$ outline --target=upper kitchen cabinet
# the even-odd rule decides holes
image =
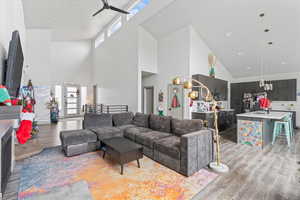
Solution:
[[[196,74],[197,75],[193,75],[192,78],[199,81],[208,87],[212,93],[216,101],[227,101],[228,99],[228,83],[227,81],[215,78],[212,78],[204,75]],[[199,94],[201,93],[201,89],[199,88],[194,88],[192,89],[199,92]],[[202,93],[205,97],[205,90],[202,90]],[[195,87],[199,85],[194,83]],[[199,97],[198,100],[200,100],[203,98]]]
[[[270,82],[273,84],[273,90],[271,91],[267,91],[268,97],[270,100],[275,101],[296,101],[297,99],[297,80],[295,79],[291,79],[287,80],[275,80]],[[260,92],[264,92],[264,89],[259,87],[259,83],[257,80],[256,82],[252,82],[232,83],[231,86],[231,102],[242,102],[243,97],[244,93],[252,93],[252,94]]]
[[[268,97],[273,101],[297,101],[297,80],[295,79],[290,79],[288,80],[282,80],[272,81],[273,85],[273,90],[268,92]]]

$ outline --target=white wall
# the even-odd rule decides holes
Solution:
[[[0,3],[0,57],[0,79],[2,82],[2,71],[4,64],[4,62],[7,57],[9,42],[11,40],[12,32],[16,30],[18,30],[20,34],[21,42],[23,48],[25,59],[26,61],[26,53],[25,49],[26,43],[26,37],[25,28],[24,17],[22,0],[1,0]]]
[[[141,24],[150,17],[175,0],[165,0],[163,1],[151,1],[141,12],[134,16],[131,20],[127,22],[123,19],[124,23],[120,30],[107,39],[96,49],[94,49],[93,56],[93,84],[97,84],[99,88],[98,93],[98,103],[111,104],[124,104],[128,105],[130,110],[135,112],[141,110],[141,100],[140,96],[141,84],[141,71],[139,68],[139,29]],[[149,61],[148,52],[146,56],[140,58],[140,63],[146,68],[156,62],[150,59]],[[152,40],[148,35],[144,34],[142,37]],[[153,48],[152,44],[150,44],[150,48]]]
[[[139,36],[138,43],[138,67],[139,65],[141,71],[149,72],[153,73],[157,73],[157,69],[158,43],[156,39],[147,31],[143,28],[139,26],[139,31],[138,38]]]
[[[209,70],[208,63],[208,55],[212,52],[197,33],[192,26],[188,26],[178,30],[166,37],[158,40],[158,74],[143,78],[143,86],[154,86],[155,94],[155,109],[158,105],[158,101],[157,97],[159,92],[163,91],[165,95],[164,112],[167,113],[167,87],[171,82],[173,78],[177,76],[187,78],[194,74],[199,74],[208,75]],[[230,82],[232,78],[230,74],[218,59],[216,70],[216,77]],[[184,118],[191,118],[191,110],[189,107],[189,101],[186,97],[185,104]]]
[[[190,28],[190,75],[199,74],[205,75],[209,75],[208,54],[213,53],[211,50],[202,39],[192,26]],[[217,62],[215,70],[216,78],[217,78],[229,81],[232,80],[232,77],[228,70],[223,65],[220,60],[217,60]]]
[[[81,41],[64,41],[54,42],[56,41],[51,42],[51,54],[50,61],[51,59],[52,79],[52,84],[55,80],[55,84],[59,84],[63,82],[72,83],[83,85],[88,85],[92,83],[91,79],[92,61],[91,57],[92,53],[91,46],[91,40],[83,40]]]
[[[97,99],[98,103],[109,104],[123,104],[128,105],[131,111],[137,111],[138,107],[138,77],[139,73],[138,68],[138,29],[128,29],[128,27],[123,27],[119,32],[114,34],[105,42],[100,45],[101,48],[94,49],[94,60],[93,77],[94,83],[98,85],[99,90]]]
[[[26,65],[29,65],[29,67],[26,71],[25,78],[26,83],[30,79],[32,80],[33,84],[39,86],[45,85],[51,86],[52,76],[51,56],[51,30],[47,29],[28,29],[27,32],[27,44],[26,48],[27,52],[27,61]]]
[[[92,57],[91,42],[90,40],[76,41],[52,41],[52,29],[27,29],[27,63],[29,67],[24,75],[26,82],[30,79],[32,80],[33,84],[39,88],[54,88],[55,85],[60,85],[62,86],[66,83],[78,84],[82,86],[90,86],[92,82]],[[37,100],[37,107],[41,113],[49,113],[49,111],[46,107],[44,101],[45,98]],[[39,122],[45,122],[50,119],[45,115],[40,115]],[[60,113],[60,116],[64,116],[63,107]],[[50,97],[50,91],[49,93],[49,99]]]
[[[283,110],[287,110],[290,104],[294,104],[295,106],[291,109],[297,112],[297,126],[300,126],[300,97],[298,94],[297,96],[297,101],[273,101],[272,104],[272,109]],[[300,72],[296,73],[285,73],[270,75],[264,75],[264,79],[267,80],[280,80],[293,79],[297,79],[297,95],[300,91]],[[259,81],[261,77],[257,76],[253,77],[251,77],[237,78],[233,79],[232,83],[246,82]]]
[[[209,70],[208,55],[213,52],[207,45],[195,29],[191,26],[190,27],[190,76],[191,76],[195,74],[200,74],[208,76],[209,74]],[[225,106],[225,108],[229,108],[230,104],[230,83],[233,78],[229,71],[226,68],[218,58],[216,64],[215,68],[215,72],[216,78],[217,78],[228,81],[228,100],[225,102],[223,102],[223,106]]]
[[[26,77],[31,79],[35,85],[46,85],[50,86],[57,85],[61,85],[64,83],[72,83],[84,85],[91,84],[92,59],[91,42],[90,40],[76,41],[52,41],[52,31],[49,29],[27,29],[27,45],[28,59],[27,64],[30,66],[27,73]]]
[[[185,27],[163,38],[158,40],[158,74],[143,78],[143,86],[154,86],[154,105],[155,111],[157,114],[158,100],[158,95],[161,90],[164,94],[164,100],[163,105],[164,109],[164,113],[167,114],[168,110],[167,100],[168,96],[168,84],[171,84],[173,78],[177,76],[184,77],[189,77],[189,58],[190,46],[189,27]],[[185,111],[185,119],[188,115]]]

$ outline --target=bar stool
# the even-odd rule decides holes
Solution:
[[[292,117],[291,118],[292,114],[290,112],[289,115],[282,120],[274,122],[273,137],[272,145],[274,145],[276,138],[282,131],[282,127],[284,130],[288,145],[290,148],[291,142],[291,140],[293,136],[293,132]]]
[[[293,113],[290,112],[289,115],[290,128],[291,132],[291,140],[293,140],[294,134],[294,126],[292,118],[293,120]]]

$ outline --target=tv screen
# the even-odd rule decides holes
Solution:
[[[8,90],[9,93],[11,97],[17,97],[20,87],[22,75],[23,65],[24,58],[20,39],[19,33],[18,31],[14,31],[12,35],[12,40],[10,41],[9,48],[7,63],[4,73],[4,84]]]

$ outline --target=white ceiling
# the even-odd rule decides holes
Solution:
[[[260,75],[261,58],[263,57],[264,70],[265,74],[270,74],[300,71],[300,1],[298,0],[187,0],[177,0],[159,13],[144,23],[143,26],[155,36],[159,38],[163,37],[169,33],[187,25],[192,25],[197,31],[212,50],[232,74],[235,77],[255,76]],[[258,15],[264,11],[265,16],[262,20]],[[270,41],[274,42],[273,46],[266,45]],[[263,31],[267,28],[271,30],[267,34]],[[227,37],[227,33],[232,36]]]
[[[93,14],[103,6],[101,0],[23,0],[24,7],[25,23],[27,28],[48,28],[53,30],[53,40],[73,40],[90,39],[96,35],[100,30],[115,17],[117,13],[109,10],[104,11],[96,17],[92,17],[92,13]],[[131,0],[109,0],[109,3],[114,6],[122,8],[128,5]]]

